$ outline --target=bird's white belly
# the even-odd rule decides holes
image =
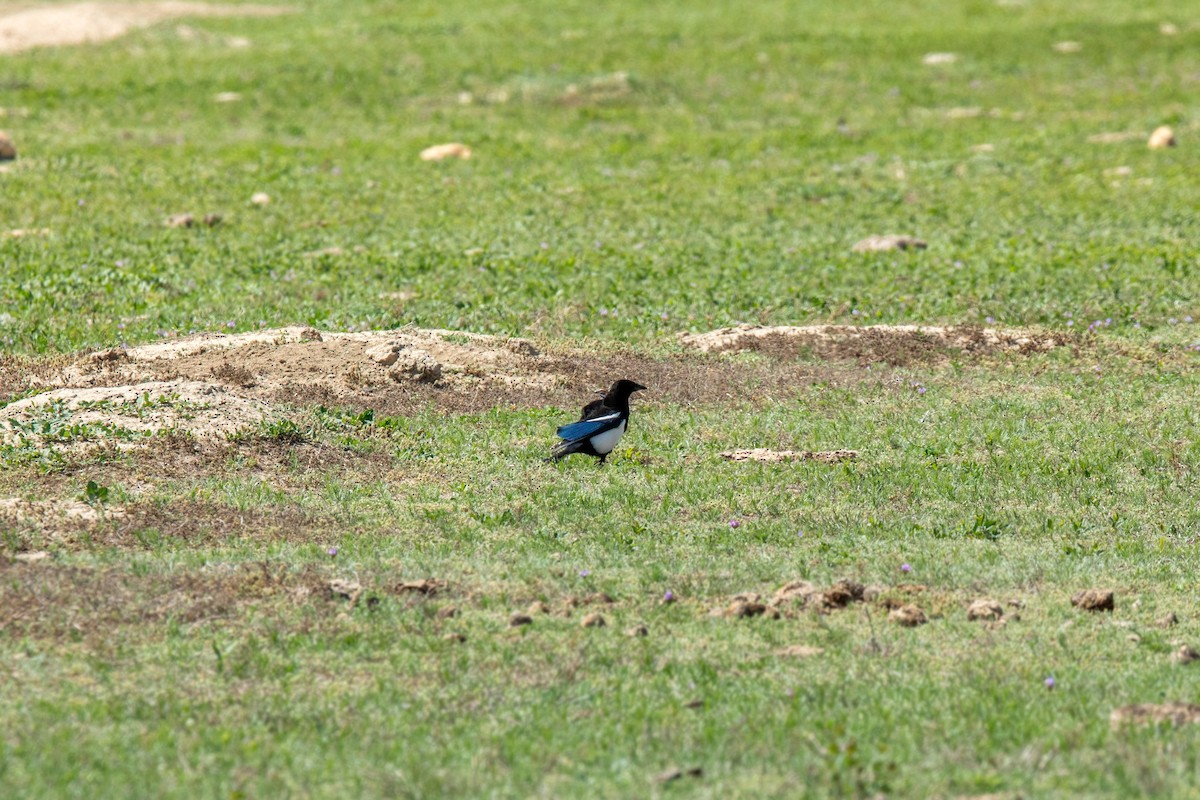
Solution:
[[[612,429],[599,434],[591,438],[590,443],[595,452],[601,455],[604,455],[612,451],[624,433],[626,428],[627,422],[623,420],[620,425]]]

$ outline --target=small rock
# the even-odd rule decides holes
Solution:
[[[463,643],[467,641],[467,638],[465,634],[458,632],[452,632],[446,634],[442,637],[445,641],[457,643]]]
[[[1143,725],[1169,722],[1177,726],[1200,722],[1200,705],[1180,702],[1171,702],[1162,704],[1131,704],[1113,710],[1110,715],[1110,722],[1113,728],[1119,728],[1125,725]]]
[[[1177,625],[1179,620],[1175,612],[1170,612],[1154,622],[1155,626],[1161,628],[1168,628]]]
[[[194,223],[194,216],[190,213],[181,213],[168,216],[164,223],[167,227],[178,228],[190,228]]]
[[[648,628],[645,624],[640,624],[626,629],[625,634],[628,637],[635,638],[648,636],[649,632]]]
[[[973,621],[992,621],[1000,619],[1003,614],[1003,608],[997,601],[989,599],[980,599],[971,603],[967,611],[968,620]]]
[[[794,645],[782,648],[776,651],[776,655],[783,657],[807,658],[819,655],[823,653],[823,648],[804,645]]]
[[[213,99],[216,103],[231,103],[239,101],[241,98],[241,94],[233,91],[227,91],[216,94]]]
[[[735,600],[725,611],[725,616],[732,618],[748,618],[763,615],[767,610],[767,606],[759,602],[754,602],[743,600]]]
[[[223,216],[218,213],[208,213],[203,218],[203,222],[206,227],[214,227],[222,222]]]
[[[922,64],[929,66],[934,66],[945,65],[953,63],[957,60],[957,55],[949,52],[937,52],[926,54],[922,59]]]
[[[438,609],[435,615],[437,619],[451,619],[459,616],[459,609],[455,606],[449,605]]]
[[[323,341],[323,337],[319,330],[310,327],[306,327],[300,331],[299,338],[303,341],[312,341],[319,342]]]
[[[605,627],[607,623],[604,617],[598,613],[594,612],[586,615],[581,619],[581,627],[587,628],[600,627]]]
[[[264,206],[269,204],[272,202],[272,198],[265,192],[257,192],[252,195],[250,202],[255,205]]]
[[[1167,36],[1173,36],[1178,34],[1178,30],[1177,26],[1169,22],[1160,23],[1159,30],[1160,34]]]
[[[471,149],[465,145],[460,143],[447,143],[438,145],[431,146],[421,151],[420,155],[420,159],[424,161],[440,161],[449,158],[457,158],[465,160],[470,159],[472,155]]]
[[[391,366],[397,361],[400,347],[394,343],[384,343],[367,348],[364,354],[374,362],[383,366]]]
[[[918,607],[911,604],[907,604],[895,609],[890,612],[888,616],[888,621],[906,627],[915,627],[927,623],[927,618],[924,612]]]
[[[1080,52],[1082,49],[1082,44],[1076,41],[1061,41],[1053,44],[1053,49],[1057,52],[1066,54]]]
[[[1177,142],[1172,127],[1163,125],[1155,129],[1150,136],[1147,144],[1150,149],[1161,149],[1176,146]]]
[[[34,563],[45,560],[50,559],[50,554],[45,551],[30,551],[15,554],[14,558],[17,562],[24,563]]]
[[[533,601],[527,610],[527,613],[532,616],[548,614],[550,610],[546,603],[539,601]]]
[[[514,613],[509,620],[509,627],[518,627],[533,624],[533,619],[526,614],[518,613]]]
[[[914,249],[926,249],[928,243],[924,241],[911,236],[899,235],[881,235],[868,237],[856,243],[851,250],[855,252],[861,252],[904,251]]]
[[[1115,607],[1113,591],[1093,588],[1076,593],[1071,599],[1071,603],[1078,608],[1093,612],[1106,611],[1113,612]]]
[[[1173,654],[1172,659],[1176,662],[1182,664],[1188,664],[1200,659],[1200,653],[1197,653],[1194,649],[1187,645],[1183,645]]]
[[[6,132],[0,130],[0,161],[10,160],[14,160],[17,154],[15,146],[12,140]]]
[[[442,376],[442,367],[429,352],[416,348],[401,350],[396,354],[397,358],[387,373],[392,380],[399,382],[415,381],[425,383],[431,383],[436,381]]]

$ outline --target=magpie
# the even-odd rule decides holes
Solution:
[[[614,382],[603,397],[592,401],[584,406],[579,421],[558,427],[557,435],[561,440],[551,449],[551,459],[556,461],[574,453],[580,453],[597,457],[601,466],[626,431],[630,414],[629,399],[633,393],[648,388],[631,380],[622,379]]]

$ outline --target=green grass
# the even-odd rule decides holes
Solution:
[[[915,3],[305,3],[283,18],[187,19],[193,38],[168,22],[107,44],[2,57],[0,106],[21,157],[0,175],[0,229],[49,228],[50,235],[0,239],[0,340],[6,353],[32,358],[188,333],[301,323],[337,330],[413,325],[534,337],[542,346],[681,357],[674,333],[736,323],[897,322],[1026,325],[1079,332],[1096,318],[1113,322],[1057,351],[893,365],[799,358],[818,379],[750,401],[674,402],[667,386],[636,400],[633,427],[609,465],[543,463],[554,427],[572,412],[532,402],[470,414],[277,404],[278,415],[213,447],[182,437],[148,437],[149,449],[72,450],[76,440],[114,437],[52,408],[38,420],[54,441],[0,447],[0,496],[90,504],[100,520],[0,516],[0,783],[9,797],[687,796],[1200,797],[1200,731],[1192,727],[1112,730],[1109,711],[1128,702],[1200,701],[1193,670],[1169,658],[1184,642],[1200,647],[1197,369],[1200,309],[1197,36],[1186,2]],[[878,603],[741,620],[709,616],[741,592],[771,593],[799,577],[824,587],[843,577],[884,587],[923,606],[930,624],[901,629]],[[736,447],[860,451],[848,464],[732,464],[717,454]],[[858,238],[892,232],[922,236],[930,248],[911,254],[854,255]],[[965,605],[981,596],[1015,602],[1003,627],[967,622]],[[1071,594],[1094,585],[1116,590],[1114,615],[1072,609]],[[444,140],[470,144],[472,160],[425,164],[418,151]],[[167,229],[162,219],[177,212],[224,214],[216,228]],[[1180,147],[1150,152],[1143,136],[1160,123],[1175,126]],[[758,365],[769,356],[691,357],[686,364]],[[362,584],[357,603],[328,593],[335,577]],[[538,601],[552,611],[517,629],[508,619]],[[449,584],[428,597],[396,586],[427,577]],[[824,648],[810,659],[777,656],[793,643]],[[703,775],[656,783],[667,768],[702,768]],[[48,550],[51,561],[13,563],[14,553]],[[949,50],[957,62],[930,68],[921,57]],[[1087,137],[1126,130],[1139,135],[1107,145]],[[129,415],[177,406],[168,396]],[[580,626],[596,610],[607,626]]]

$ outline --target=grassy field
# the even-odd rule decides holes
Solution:
[[[1197,369],[1200,364],[1200,20],[1188,2],[607,2],[362,2],[297,3],[282,17],[178,18],[103,44],[0,55],[0,123],[20,152],[0,169],[0,781],[6,797],[1200,797],[1200,727],[1110,725],[1110,712],[1131,703],[1200,702],[1196,671],[1177,652],[1200,643],[1200,455]],[[349,334],[408,326],[493,335],[512,372],[373,383],[360,365],[336,362]],[[812,339],[706,356],[677,336],[740,323],[987,325],[1047,346],[961,346],[919,334],[869,336],[835,345]],[[143,367],[138,380],[172,380],[179,393],[43,405],[17,423],[12,410],[58,386],[109,389],[131,379],[119,345],[173,345],[193,332],[249,333],[309,325],[325,336]],[[544,464],[555,426],[615,377],[642,381],[629,434],[603,470],[583,458]],[[858,452],[853,461],[736,464],[718,454],[737,448]],[[921,252],[853,253],[860,238],[896,232],[927,241]],[[218,436],[188,432],[228,408],[258,417]],[[1088,587],[1114,591],[1115,610],[1089,614],[1070,600]],[[468,143],[472,159],[422,162],[419,151],[440,142]],[[1151,151],[1145,139],[1160,124],[1174,127],[1180,146]],[[897,605],[919,606],[928,623],[909,628],[888,619]],[[1000,620],[969,621],[968,605],[994,599]],[[513,355],[512,336],[529,338],[540,355]],[[197,401],[178,380],[218,387]],[[187,211],[198,224],[168,228],[165,218]],[[120,425],[85,420],[120,407]],[[803,579],[807,599],[776,592]],[[318,355],[322,373],[296,377]]]

